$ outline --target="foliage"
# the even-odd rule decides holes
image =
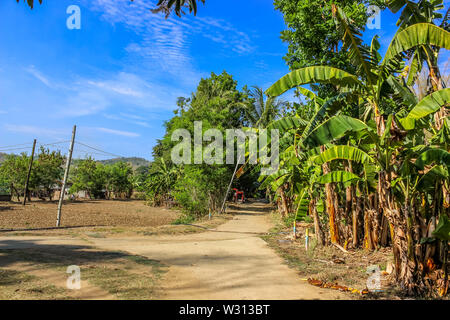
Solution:
[[[252,107],[252,103],[256,103],[255,99],[251,99],[246,86],[241,90],[237,90],[237,83],[232,76],[225,72],[219,75],[212,73],[210,77],[201,80],[195,93],[189,98],[178,98],[178,107],[173,118],[166,122],[166,134],[154,149],[155,159],[147,181],[149,201],[158,206],[165,202],[173,200],[189,215],[196,217],[206,214],[210,211],[219,211],[234,169],[234,165],[218,164],[198,164],[174,165],[171,160],[171,150],[178,143],[171,140],[172,133],[178,129],[186,129],[194,138],[194,121],[202,121],[202,134],[209,129],[218,129],[225,137],[225,130],[231,128],[241,128],[250,121],[246,115]],[[267,108],[273,108],[272,102]],[[204,147],[208,144],[203,142]]]
[[[27,153],[23,153],[19,156],[13,155],[7,155],[2,163],[0,167],[0,180],[3,185],[8,185],[10,190],[12,194],[16,196],[18,201],[20,201],[20,197],[23,193],[27,173],[30,159],[26,154]]]
[[[80,161],[74,169],[71,179],[72,185],[69,192],[73,194],[82,191],[86,192],[89,197],[94,199],[103,198],[111,198],[112,194],[116,198],[130,198],[133,191],[134,184],[133,177],[133,172],[131,167],[128,163],[118,162],[112,165],[104,165],[96,161],[90,157]]]
[[[438,286],[439,295],[446,291],[446,279],[441,279],[433,284],[423,276],[430,272],[425,265],[430,258],[444,269],[446,258],[439,254],[435,243],[424,243],[420,239],[439,235],[444,241],[448,231],[447,221],[450,205],[449,185],[448,102],[448,92],[441,84],[435,63],[440,49],[450,49],[450,35],[446,30],[434,24],[432,17],[438,17],[428,12],[420,13],[424,6],[409,5],[410,1],[397,0],[388,4],[398,10],[406,4],[401,18],[402,24],[392,41],[384,58],[377,52],[380,47],[376,36],[368,47],[363,43],[360,25],[346,9],[330,4],[330,13],[336,25],[336,35],[343,37],[338,56],[345,57],[350,66],[341,66],[337,60],[324,62],[319,66],[301,66],[282,78],[266,91],[273,98],[291,89],[304,85],[325,84],[337,93],[333,98],[321,87],[312,87],[316,93],[301,87],[296,91],[307,96],[317,113],[308,115],[309,125],[282,126],[286,143],[280,146],[282,163],[278,173],[266,178],[262,185],[270,184],[273,191],[281,190],[296,204],[295,217],[310,214],[314,219],[316,236],[325,235],[324,240],[355,248],[361,245],[370,251],[391,242],[394,254],[395,280],[409,294],[425,293],[432,285]],[[411,54],[433,53],[434,58],[426,60],[430,69],[429,94],[420,101],[406,83],[404,73],[419,72],[415,65],[418,60],[410,60],[410,67],[404,68]],[[298,49],[291,57],[314,56],[310,51]],[[332,51],[327,57],[336,57],[338,47],[324,49]],[[427,232],[438,219],[439,223],[434,232]],[[318,206],[323,198],[325,203],[324,212]],[[328,225],[328,233],[322,230],[325,220]],[[438,8],[440,1],[434,1],[434,8]],[[287,16],[297,22],[299,17]],[[411,7],[420,12],[410,12]],[[311,1],[297,1],[302,4]]]

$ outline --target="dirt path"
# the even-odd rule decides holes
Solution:
[[[271,226],[268,220],[267,214],[268,208],[262,203],[253,203],[244,206],[233,219],[213,230],[198,234],[174,236],[165,236],[126,238],[96,238],[90,239],[94,246],[102,249],[113,250],[121,250],[159,260],[169,266],[169,272],[165,274],[162,283],[163,299],[192,299],[196,300],[225,299],[348,299],[348,296],[336,291],[317,288],[310,285],[292,270],[284,264],[282,259],[259,237],[263,234],[267,233]],[[26,247],[26,243],[45,244],[63,244],[75,240],[43,238],[25,239],[20,236],[20,242],[16,246]],[[0,248],[5,246],[4,240],[9,240],[9,247],[14,247],[13,237],[0,238]]]

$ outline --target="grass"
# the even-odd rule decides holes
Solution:
[[[38,277],[30,275],[24,272],[0,268],[0,300],[20,300],[27,299],[31,300],[42,299],[48,300],[49,299],[67,299],[67,290],[47,283]]]
[[[144,299],[157,299],[160,293],[158,285],[163,274],[167,271],[167,267],[158,261],[142,256],[134,255],[119,251],[104,251],[81,248],[73,249],[55,246],[50,248],[40,249],[0,250],[1,261],[0,276],[0,299],[72,299],[76,298],[83,299],[83,288],[77,293],[67,289],[60,283],[52,283],[53,279],[45,276],[40,277],[34,275],[51,271],[62,279],[67,279],[66,269],[70,265],[79,265],[81,272],[81,280],[87,280],[91,288],[98,288],[101,292],[105,292],[116,298],[129,300]],[[27,269],[22,268],[24,264],[33,267],[33,275],[29,275]]]

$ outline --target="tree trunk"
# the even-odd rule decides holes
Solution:
[[[288,207],[286,198],[285,193],[285,186],[283,185],[280,189],[281,202],[282,208],[281,213],[283,217],[287,217],[288,215]]]
[[[358,231],[358,227],[359,215],[361,211],[361,197],[357,197],[354,193],[354,199],[356,198],[356,200],[354,208],[352,208],[352,221],[353,241],[353,247],[355,248],[358,246],[359,242]]]
[[[325,240],[323,232],[320,224],[320,220],[318,214],[316,206],[317,201],[316,199],[312,199],[309,205],[310,215],[312,215],[313,216],[315,233],[317,240],[318,244],[323,245],[325,244]]]
[[[327,212],[329,216],[329,224],[330,238],[332,243],[340,244],[340,239],[338,225],[338,218],[337,220],[338,211],[337,196],[335,192],[334,187],[332,183],[327,183],[329,184],[325,184],[326,198],[326,206]],[[330,172],[329,168],[328,163],[322,164],[323,174],[326,174]],[[321,146],[322,153],[325,147]]]

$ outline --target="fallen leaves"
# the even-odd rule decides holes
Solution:
[[[345,286],[340,285],[336,283],[328,283],[317,279],[309,278],[307,280],[309,284],[313,285],[318,287],[331,289],[338,290],[343,292],[347,292],[359,294],[362,295],[370,293],[367,289],[361,290]]]

